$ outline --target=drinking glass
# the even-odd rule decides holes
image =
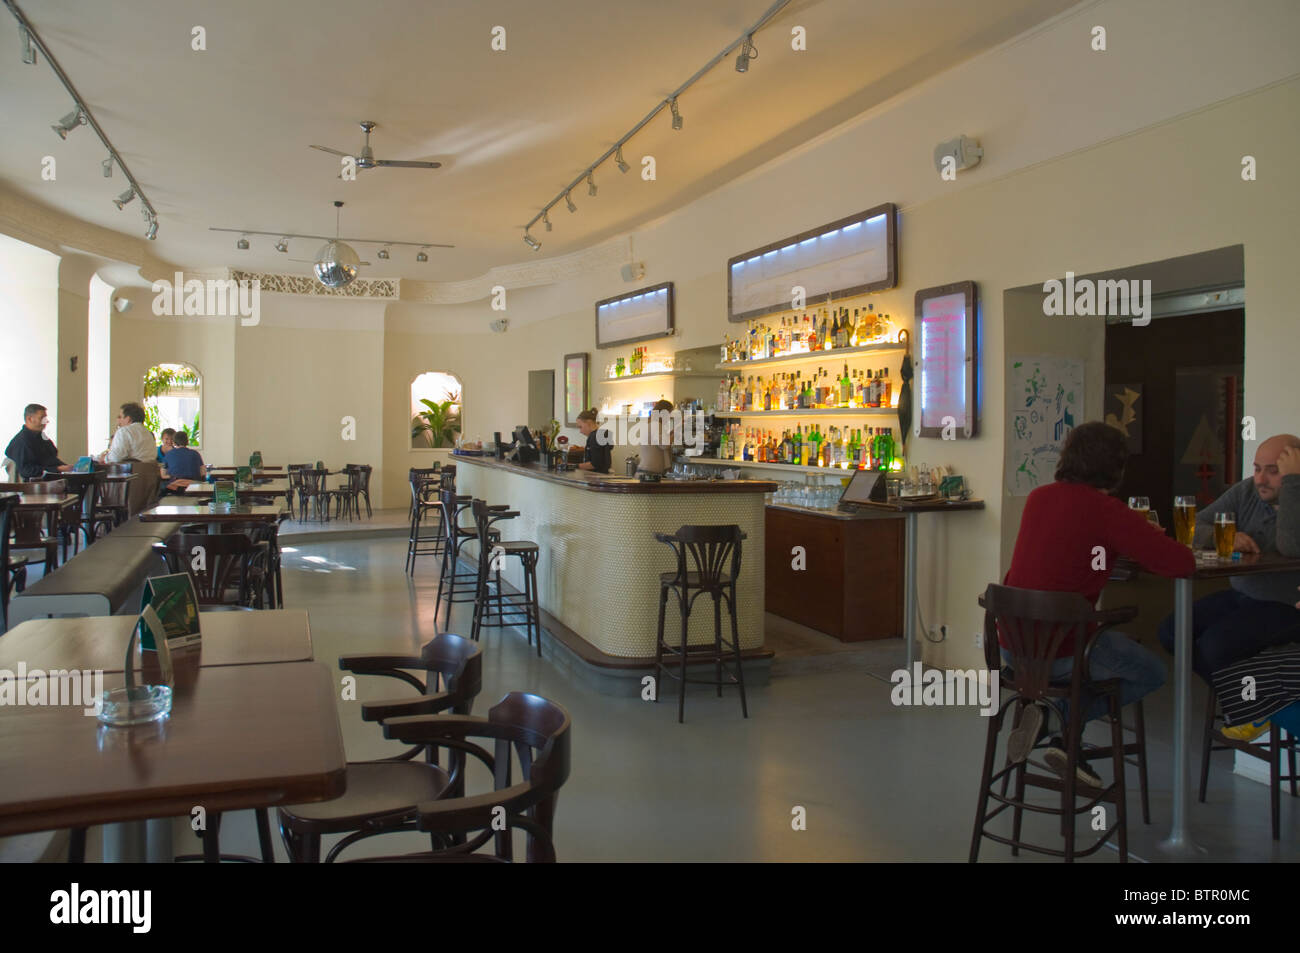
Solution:
[[[1235,521],[1235,513],[1229,512],[1216,513],[1214,519],[1214,531],[1215,547],[1217,555],[1220,559],[1231,559],[1235,541],[1236,526]]]
[[[1128,507],[1133,510],[1141,512],[1145,514],[1150,512],[1150,502],[1148,497],[1140,496],[1132,496],[1128,498]]]
[[[1174,502],[1174,525],[1176,537],[1180,543],[1189,547],[1193,545],[1196,517],[1196,500],[1194,496],[1176,496]]]

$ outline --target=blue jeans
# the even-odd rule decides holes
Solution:
[[[1252,657],[1269,647],[1300,641],[1300,611],[1288,604],[1258,600],[1244,595],[1231,588],[1203,598],[1194,602],[1192,620],[1193,670],[1212,687],[1214,673],[1225,667]],[[1173,655],[1175,646],[1174,616],[1170,615],[1162,623],[1159,630],[1159,639],[1166,651]]]
[[[1121,683],[1119,699],[1121,706],[1135,702],[1161,687],[1166,679],[1165,666],[1160,658],[1120,632],[1107,631],[1100,634],[1093,645],[1089,660],[1089,676],[1092,681],[1119,679]],[[1107,696],[1090,694],[1085,689],[1081,695],[1084,701],[1085,723],[1108,715]],[[1052,680],[1065,680],[1071,676],[1074,660],[1072,656],[1056,659],[1051,670]],[[1057,702],[1068,724],[1069,712],[1069,700]],[[1006,649],[1002,649],[1002,658],[1010,664],[1010,656]]]

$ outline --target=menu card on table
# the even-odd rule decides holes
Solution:
[[[195,645],[200,641],[199,604],[190,576],[184,572],[170,575],[152,577],[146,580],[141,612],[151,608],[156,614],[166,634],[166,641],[171,649]],[[141,642],[142,650],[158,651],[151,626],[143,626]],[[193,559],[202,559],[202,553],[194,553]]]

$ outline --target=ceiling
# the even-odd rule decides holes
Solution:
[[[581,186],[572,194],[579,211],[552,210],[553,231],[533,230],[544,248],[534,253],[522,242],[522,225],[651,109],[764,13],[771,0],[658,0],[638,4],[580,0],[450,0],[436,4],[411,0],[225,0],[42,0],[18,2],[63,67],[160,213],[155,256],[190,267],[306,273],[318,242],[293,241],[287,256],[274,251],[275,237],[252,237],[249,251],[236,251],[236,235],[208,232],[209,226],[333,235],[336,199],[343,200],[342,235],[453,244],[455,249],[430,249],[427,265],[414,262],[415,249],[394,248],[388,263],[375,258],[376,245],[358,245],[368,276],[450,281],[470,279],[496,266],[576,251],[661,216],[929,77],[1072,7],[1075,0],[795,0],[754,37],[760,55],[741,76],[731,55],[680,98],[684,129],[672,132],[666,110],[623,150],[634,171],[622,176],[611,163],[596,171],[597,197]],[[23,65],[15,19],[0,10],[0,99],[6,132],[0,143],[0,186],[91,223],[135,236],[144,234],[138,201],[119,212],[110,200],[127,186],[121,174],[102,178],[103,151],[90,128],[75,129],[62,143],[49,127],[72,107],[48,64]],[[307,148],[312,143],[359,151],[363,118],[377,122],[371,145],[379,159],[436,159],[445,165],[438,171],[377,169],[342,182],[338,158]],[[640,155],[656,156],[658,181],[644,183],[636,172]],[[42,181],[39,170],[45,155],[57,157],[57,180]],[[790,50],[791,27],[807,29],[807,52]],[[506,27],[506,52],[490,50],[491,30]],[[206,51],[191,50],[191,29],[206,28]]]

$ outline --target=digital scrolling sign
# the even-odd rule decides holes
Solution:
[[[919,408],[915,432],[919,436],[949,439],[975,436],[977,423],[975,400],[977,367],[976,352],[976,285],[969,281],[918,291],[915,300],[916,321],[919,337]]]

